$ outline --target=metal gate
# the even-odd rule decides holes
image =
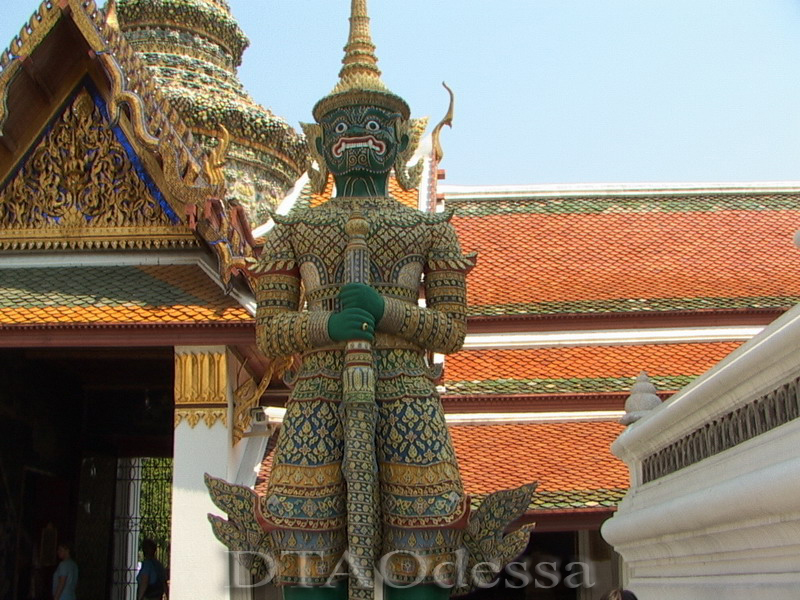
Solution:
[[[157,556],[169,573],[169,547],[171,527],[171,499],[173,462],[171,458],[139,458],[118,458],[114,526],[114,539],[112,593],[112,600],[136,600],[136,578],[140,565],[140,548],[142,540],[149,538],[155,541],[158,547]]]

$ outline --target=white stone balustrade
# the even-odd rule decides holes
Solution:
[[[797,600],[800,587],[800,345],[800,306],[792,309],[697,380],[637,422],[629,426],[612,445],[612,451],[628,464],[631,474],[631,488],[614,517],[605,523],[601,534],[625,560],[627,585],[642,600],[707,600],[717,598],[734,600],[757,597]]]

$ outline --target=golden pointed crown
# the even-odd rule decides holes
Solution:
[[[375,47],[371,38],[366,0],[351,0],[350,27],[348,41],[344,49],[345,55],[342,61],[343,66],[339,74],[339,81],[330,94],[318,101],[312,111],[316,121],[332,110],[346,106],[359,105],[369,105],[382,107],[401,114],[404,119],[409,119],[410,109],[404,100],[390,91],[381,79],[381,72],[377,65],[378,59],[375,53]]]

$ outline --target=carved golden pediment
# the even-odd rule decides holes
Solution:
[[[116,248],[185,247],[197,244],[194,235],[171,210],[155,185],[141,177],[128,152],[87,90],[83,89],[77,94],[28,154],[25,161],[0,190],[0,248],[12,249],[87,248]]]

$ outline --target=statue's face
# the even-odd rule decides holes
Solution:
[[[408,143],[407,138],[397,139],[396,123],[402,117],[397,113],[393,113],[374,106],[353,106],[334,110],[325,115],[320,122],[322,129],[322,140],[318,144],[318,150],[323,157],[330,172],[335,176],[358,174],[367,176],[387,173],[391,168],[399,151]]]

